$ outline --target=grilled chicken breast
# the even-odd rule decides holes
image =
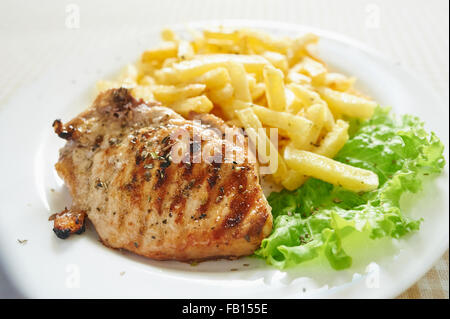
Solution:
[[[159,260],[198,260],[225,257],[237,257],[252,254],[259,246],[262,239],[270,234],[272,226],[271,209],[264,196],[259,181],[256,164],[248,160],[247,147],[232,145],[233,151],[244,155],[244,161],[240,163],[233,162],[195,161],[196,153],[203,149],[223,149],[228,143],[224,138],[225,123],[213,115],[193,115],[191,120],[185,119],[168,108],[135,100],[125,88],[102,92],[90,108],[64,125],[59,119],[53,125],[56,133],[68,142],[60,151],[60,157],[55,167],[60,177],[65,181],[73,198],[73,207],[57,215],[54,220],[54,231],[61,238],[82,231],[85,214],[91,220],[102,242],[109,247],[126,249],[140,255]],[[189,140],[189,146],[183,162],[175,163],[171,157],[171,152],[177,141],[173,138],[180,129],[191,133],[195,131],[201,135],[201,141]]]

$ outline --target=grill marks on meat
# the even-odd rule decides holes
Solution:
[[[85,212],[95,227],[103,243],[114,248],[123,248],[154,259],[195,260],[223,257],[236,257],[250,254],[259,247],[261,240],[270,233],[272,225],[270,209],[259,184],[256,165],[247,161],[239,165],[230,163],[193,163],[191,153],[190,163],[173,163],[169,155],[174,142],[169,136],[181,128],[192,133],[195,128],[203,136],[201,147],[221,147],[224,155],[225,142],[218,133],[214,133],[210,128],[216,128],[222,133],[227,126],[215,116],[191,114],[191,118],[201,120],[201,124],[183,118],[169,109],[158,105],[147,105],[131,97],[126,89],[113,89],[99,95],[92,107],[64,125],[59,119],[52,124],[56,133],[68,142],[60,152],[60,159],[55,166],[58,173],[65,181],[73,197],[72,211]],[[191,142],[193,151],[198,151],[201,146]],[[234,151],[246,152],[246,147]]]

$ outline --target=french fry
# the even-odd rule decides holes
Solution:
[[[315,148],[311,151],[319,155],[325,156],[330,158],[334,158],[347,141],[349,137],[348,132],[349,124],[342,120],[337,120],[331,131],[328,132],[328,133],[321,142],[319,146]]]
[[[305,113],[307,119],[308,119],[314,124],[310,130],[307,140],[309,143],[306,148],[308,150],[313,148],[316,143],[318,138],[320,134],[325,121],[326,115],[326,106],[323,104],[314,104],[307,109]]]
[[[286,80],[287,83],[294,83],[302,85],[306,85],[310,86],[312,81],[311,78],[303,74],[297,72],[293,70],[290,70],[288,73]]]
[[[207,52],[205,53],[230,54],[234,54],[239,53],[240,50],[238,45],[234,41],[222,39],[206,39],[206,44]]]
[[[317,61],[323,64],[324,62],[325,61],[321,60],[316,43],[312,44],[308,44],[305,51],[307,56],[308,56]]]
[[[261,82],[257,82],[256,77],[256,76],[257,75],[249,73],[251,74],[247,74],[247,76],[249,87],[251,97],[252,101],[254,101],[260,98],[265,92],[265,84]]]
[[[193,97],[183,100],[174,103],[168,106],[178,113],[186,117],[190,112],[203,113],[207,113],[211,111],[213,107],[213,103],[204,95]]]
[[[227,68],[231,79],[231,83],[234,89],[234,97],[242,101],[248,102],[252,101],[246,72],[242,64],[230,60],[227,64]]]
[[[286,103],[286,111],[293,114],[297,114],[304,106],[303,104],[292,91],[288,88],[285,89]]]
[[[331,158],[335,157],[339,151],[344,145],[348,139],[348,128],[349,126],[347,122],[340,120],[338,120],[334,126],[332,131],[329,132],[321,142],[320,147],[314,147],[312,150],[313,153]],[[308,178],[308,177],[297,171],[290,169],[288,173],[286,178],[281,182],[284,187],[289,190],[294,190],[298,188],[304,184]]]
[[[225,86],[219,89],[211,90],[206,93],[208,97],[213,103],[221,106],[232,98],[234,93],[234,89],[230,82],[225,85]]]
[[[279,70],[271,66],[266,66],[263,72],[266,89],[266,96],[269,108],[273,110],[280,111],[286,111],[286,102],[284,82],[283,77],[283,73]]]
[[[141,58],[142,62],[147,63],[153,61],[162,61],[168,58],[177,57],[178,47],[177,43],[173,42],[163,42],[160,47],[154,49],[148,50],[143,53]]]
[[[191,97],[197,96],[203,93],[206,87],[204,84],[190,84],[182,86],[174,86],[158,85],[154,86],[152,91],[154,95],[156,100],[166,104],[170,104],[176,101],[185,99]]]
[[[287,175],[281,182],[282,186],[289,190],[295,190],[297,189],[305,183],[308,178],[307,176],[302,174],[297,171],[292,169],[288,169]]]
[[[136,66],[138,70],[138,79],[140,79],[144,77],[145,76],[149,76],[153,77],[155,72],[159,67],[159,62],[154,62],[145,63],[140,60],[136,62]]]
[[[340,91],[344,92],[349,90],[353,85],[355,81],[355,77],[350,77],[350,78],[338,73],[326,73],[325,78],[324,85],[334,90]]]
[[[343,92],[336,91],[328,88],[319,88],[319,92],[321,97],[326,101],[331,111],[335,114],[342,114],[351,117],[363,119],[367,119],[372,116],[378,103],[359,97]]]
[[[150,87],[146,86],[139,85],[131,89],[131,94],[137,99],[141,99],[145,101],[145,102],[154,101],[155,99]]]
[[[178,62],[179,58],[173,57],[168,57],[170,58],[166,58],[162,63],[162,67],[164,68],[168,68],[173,67],[171,66]]]
[[[314,125],[311,121],[305,118],[298,116],[285,112],[277,112],[261,106],[253,105],[252,109],[261,121],[263,123],[268,126],[278,128],[284,131],[292,140],[296,147],[300,148],[304,148],[308,146],[309,141],[308,138],[312,135],[311,131]]]
[[[325,66],[319,62],[312,59],[306,56],[299,63],[293,67],[293,70],[310,77],[314,83],[321,84],[325,83],[326,73],[327,75],[327,70]]]
[[[287,39],[281,39],[273,38],[268,34],[263,32],[252,30],[246,29],[242,29],[239,33],[242,38],[247,42],[247,46],[251,48],[255,53],[261,53],[265,51],[272,51],[284,54],[286,54],[289,43],[288,43]]]
[[[261,55],[265,58],[276,68],[280,70],[284,73],[287,73],[288,69],[288,62],[286,56],[282,54],[275,52],[270,51],[266,51]]]
[[[257,129],[263,128],[261,121],[251,108],[244,108],[235,113],[244,127],[246,129],[250,128]]]
[[[232,100],[230,105],[233,109],[238,110],[242,110],[248,108],[250,108],[254,106],[255,105],[250,102],[245,102],[241,100]]]
[[[339,119],[333,127],[332,131],[329,132],[321,142],[319,147],[314,147],[311,151],[314,153],[331,158],[335,157],[339,151],[344,145],[348,139],[348,128],[349,126],[347,122],[340,120]],[[294,190],[298,188],[305,183],[308,177],[297,171],[290,169],[286,178],[282,181],[282,185],[289,190]],[[291,141],[290,147],[294,147]]]
[[[242,124],[238,118],[237,117],[231,120],[226,121],[226,124],[231,127],[242,127]]]
[[[170,41],[176,42],[179,40],[178,37],[172,29],[166,28],[161,31],[161,38],[165,41],[169,42]]]
[[[218,28],[220,29],[206,29],[203,31],[203,35],[206,39],[210,39],[229,40],[234,42],[238,41],[239,37],[239,31],[235,30],[229,30],[222,28]]]
[[[182,40],[178,42],[178,48],[177,55],[178,59],[183,60],[189,60],[193,58],[195,54],[192,46],[188,41]]]
[[[221,109],[222,111],[229,120],[237,118],[236,117],[236,111],[244,109],[249,108],[253,105],[252,104],[248,102],[244,102],[244,101],[231,98],[224,102],[220,104]]]
[[[268,103],[267,102],[266,96],[265,94],[263,95],[257,99],[255,100],[255,104],[260,105],[266,107],[267,107]]]
[[[255,83],[254,87],[252,84],[250,87],[250,91],[253,102],[259,99],[264,96],[265,92],[265,84],[261,82],[257,83]]]
[[[251,74],[247,73],[246,76],[247,76],[247,80],[250,90],[256,85],[257,81],[256,82],[256,77],[255,75],[250,73]]]
[[[335,120],[334,117],[327,104],[325,102],[325,116],[324,127],[327,131],[331,131],[333,128],[335,124]]]
[[[202,33],[197,30],[188,27],[187,30],[189,32],[193,39],[193,41],[191,41],[191,44],[196,54],[200,54],[204,53],[205,47],[207,46],[206,41]]]
[[[287,87],[292,91],[303,104],[303,105],[307,107],[314,104],[325,104],[324,100],[321,99],[320,95],[316,92],[303,85],[301,85],[294,83],[290,83]]]
[[[344,188],[356,192],[365,192],[375,190],[378,186],[378,176],[373,172],[348,165],[341,163],[321,155],[315,154],[311,152],[294,149],[288,146],[284,150],[284,157],[287,165],[291,168],[302,174],[310,176]]]
[[[154,78],[150,76],[146,75],[147,76],[143,76],[139,81],[138,84],[142,86],[152,86],[156,84],[156,82]]]
[[[298,62],[301,58],[307,55],[307,48],[310,44],[314,44],[318,42],[319,39],[317,35],[311,33],[307,33],[293,40],[291,47],[288,50],[287,54],[289,62],[289,65],[293,65]]]
[[[266,144],[263,149],[265,150],[269,149],[269,155],[266,154],[266,152],[258,152],[258,157],[265,163],[269,163],[270,168],[273,173],[273,177],[275,181],[279,183],[283,180],[286,175],[287,171],[287,167],[284,160],[263,130],[262,129],[262,124],[251,108],[247,108],[240,110],[236,111],[236,114],[244,128],[245,128],[251,142],[257,146],[257,150],[261,149],[260,145],[264,143]],[[273,156],[276,156],[277,163],[272,162]],[[274,170],[276,165],[276,171]]]
[[[220,68],[213,69],[203,74],[198,77],[193,79],[191,82],[194,83],[198,83],[205,84],[207,88],[213,90],[222,88],[227,84],[231,82],[230,76],[227,69],[223,67],[218,67]]]
[[[303,104],[303,105],[308,106],[316,104],[323,104],[325,107],[325,119],[323,125],[326,130],[331,130],[334,124],[334,117],[328,107],[327,103],[323,100],[321,98],[319,94],[305,86],[300,85],[292,83],[287,86],[297,97]],[[302,113],[297,115],[303,115]]]
[[[176,84],[188,82],[194,78],[199,76],[208,71],[220,67],[226,67],[230,61],[240,63],[244,66],[246,72],[262,74],[263,67],[268,64],[268,61],[262,57],[257,55],[246,55],[224,54],[206,54],[204,55],[196,55],[194,59],[186,61],[183,61],[172,66],[172,68],[163,68],[154,73],[159,82],[165,84]]]

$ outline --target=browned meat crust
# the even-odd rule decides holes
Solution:
[[[55,215],[54,220],[54,226],[53,230],[57,236],[62,239],[66,239],[68,237],[72,234],[82,234],[85,230],[85,219],[86,213],[82,211],[76,211],[68,210],[66,207],[63,211]]]
[[[183,118],[171,110],[155,104],[149,105],[133,99],[126,89],[113,89],[100,94],[92,106],[65,125],[56,120],[53,125],[57,134],[68,141],[65,147],[61,149],[59,161],[55,166],[58,173],[64,180],[72,195],[74,211],[85,211],[98,233],[102,242],[111,248],[123,248],[144,256],[161,260],[198,260],[223,257],[236,257],[252,254],[259,246],[262,239],[270,234],[272,223],[271,210],[262,192],[255,163],[248,162],[247,145],[235,147],[234,152],[246,155],[243,163],[218,163],[203,161],[196,163],[192,158],[202,148],[215,147],[224,149],[227,142],[221,136],[227,127],[224,122],[212,115],[189,115],[193,119],[201,119],[201,124]],[[181,129],[191,132],[198,130],[202,137],[200,142],[190,141],[189,163],[173,163],[170,152],[175,143],[171,135]],[[219,133],[214,133],[211,128],[219,129]]]

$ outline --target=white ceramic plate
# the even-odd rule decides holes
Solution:
[[[193,266],[176,262],[158,262],[106,248],[98,240],[91,226],[83,236],[74,236],[64,241],[57,239],[47,218],[70,203],[70,196],[52,167],[58,157],[58,149],[65,143],[52,132],[51,123],[56,118],[68,120],[92,102],[95,82],[112,74],[125,64],[137,58],[142,50],[158,43],[158,30],[149,30],[135,38],[119,38],[115,41],[94,41],[94,45],[79,43],[80,49],[64,58],[63,62],[47,70],[30,85],[17,89],[0,110],[0,135],[1,149],[0,166],[1,180],[0,247],[1,261],[15,285],[28,297],[73,297],[90,298],[94,297],[179,298],[330,298],[346,298],[395,297],[419,279],[443,253],[448,246],[448,171],[426,183],[425,191],[418,196],[410,196],[404,200],[405,213],[415,217],[425,217],[419,232],[400,240],[366,241],[367,249],[355,256],[352,269],[339,272],[332,270],[324,260],[316,260],[286,272],[279,271],[254,258],[247,258],[234,261],[212,261]],[[211,25],[249,26],[264,29],[279,35],[295,35],[309,30],[321,36],[320,53],[331,67],[356,76],[359,80],[359,88],[372,96],[383,105],[392,105],[396,113],[411,113],[420,116],[440,137],[446,145],[446,159],[448,159],[448,112],[430,88],[393,63],[361,45],[340,35],[293,25],[243,21],[197,22],[190,27],[199,28]],[[28,239],[26,244],[19,244],[17,239]],[[174,26],[176,30],[185,30],[185,26]]]

